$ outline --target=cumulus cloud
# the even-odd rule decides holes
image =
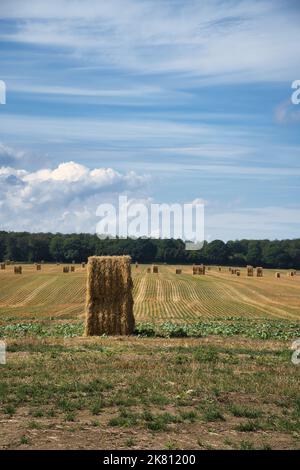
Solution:
[[[26,159],[28,155],[25,151],[12,148],[0,142],[0,165],[12,165],[16,166],[18,163],[22,162]]]
[[[7,167],[0,167],[0,209],[2,216],[1,225],[3,229],[9,229],[39,231],[94,231],[97,221],[95,216],[97,205],[104,201],[112,200],[120,194],[125,192],[129,194],[137,191],[147,183],[148,177],[131,172],[122,174],[111,168],[100,168],[90,169],[83,165],[70,161],[59,165],[54,169],[43,169],[33,172]]]

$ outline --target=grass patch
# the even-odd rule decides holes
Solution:
[[[225,418],[221,412],[221,411],[215,408],[211,407],[211,408],[206,409],[203,414],[203,420],[206,422],[225,421]]]
[[[136,324],[135,334],[144,337],[160,337],[169,338],[192,337],[205,337],[210,335],[227,336],[234,336],[239,335],[254,339],[260,339],[265,340],[272,339],[283,340],[294,339],[300,336],[300,322],[281,319],[259,318],[252,319],[241,317],[225,317],[221,319],[216,318],[211,320],[199,321],[190,324],[170,322],[165,322],[160,324],[147,322],[141,322]],[[38,322],[33,322],[6,324],[0,325],[0,337],[5,338],[13,338],[32,337],[45,338],[58,337],[70,338],[83,336],[84,330],[84,322],[69,322],[57,323],[44,321]],[[9,346],[9,351],[13,352],[17,351],[18,345]],[[36,346],[32,345],[27,347],[33,349],[37,348],[41,349],[45,346]],[[60,346],[53,353],[59,352]],[[96,350],[97,346],[91,346]]]
[[[248,420],[247,422],[241,423],[235,428],[237,431],[244,432],[255,432],[261,429],[261,426],[259,422],[257,421]]]
[[[253,408],[250,408],[246,406],[240,405],[235,405],[230,405],[229,409],[232,415],[236,417],[242,417],[251,419],[255,419],[260,417],[262,416],[262,412]]]
[[[16,408],[12,405],[7,405],[3,408],[3,412],[11,417],[16,413]]]

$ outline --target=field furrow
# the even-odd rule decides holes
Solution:
[[[193,276],[191,266],[180,266],[182,274],[176,275],[174,266],[159,266],[159,274],[147,273],[147,266],[140,265],[137,269],[133,268],[133,281],[134,313],[137,321],[163,322],[168,321],[190,323],[204,319],[236,317],[263,318],[261,317],[296,319],[300,319],[300,278],[288,278],[285,272],[280,280],[274,279],[274,270],[265,270],[263,279],[247,278],[243,269],[240,278],[230,275],[225,267],[220,274],[214,267],[204,276]],[[63,320],[84,318],[84,311],[86,287],[86,270],[77,265],[75,273],[63,274],[59,265],[43,265],[42,271],[36,272],[33,266],[25,265],[22,275],[14,275],[12,268],[0,272],[0,319],[26,319],[58,318]]]

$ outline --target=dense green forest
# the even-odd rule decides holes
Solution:
[[[184,243],[180,240],[173,240],[127,239],[101,240],[96,235],[88,234],[64,234],[16,232],[1,232],[0,233],[0,260],[12,260],[20,262],[70,262],[74,260],[78,262],[85,261],[89,255],[113,255],[130,254],[133,260],[142,263],[155,262],[178,263],[197,263],[240,266],[248,264],[256,266],[260,265],[265,267],[284,268],[300,268],[300,239],[275,241],[263,240],[239,240],[224,242],[220,240],[215,240],[210,243],[206,242],[200,251],[186,251]]]

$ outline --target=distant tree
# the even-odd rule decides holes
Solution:
[[[0,260],[3,261],[5,256],[6,247],[5,240],[5,236],[4,234],[0,232]]]
[[[149,239],[100,239],[94,234],[63,234],[16,232],[10,232],[0,231],[0,259],[8,259],[21,262],[54,261],[70,262],[74,260],[78,262],[86,260],[90,255],[120,255],[127,254],[131,256],[133,260],[142,263],[161,262],[174,263],[217,264],[224,265],[229,264],[242,266],[247,264],[277,268],[291,268],[300,269],[300,239],[275,241],[265,240],[241,240],[229,241],[225,244],[222,240],[215,240],[209,243],[205,241],[201,250],[193,251],[186,251],[183,240]]]
[[[29,239],[28,246],[28,253],[27,257],[28,261],[33,261],[31,262],[44,260],[45,261],[50,261],[51,257],[49,249],[49,242],[46,238],[40,237],[38,238],[33,238]]]
[[[60,261],[64,261],[64,240],[63,236],[59,235],[54,235],[50,242],[49,249],[52,260],[57,262]]]
[[[157,247],[152,240],[139,238],[140,239],[134,240],[134,246],[132,246],[131,255],[134,261],[141,262],[139,263],[144,263],[153,262],[156,257],[157,249]]]
[[[69,262],[73,261],[80,262],[82,257],[81,254],[81,245],[78,236],[74,235],[70,235],[68,238],[64,239],[63,244],[63,251],[64,259]]]
[[[10,233],[6,239],[5,247],[5,251],[4,258],[8,260],[18,260],[18,249],[15,237],[11,234]]]
[[[254,241],[250,241],[248,245],[248,249],[246,257],[247,264],[255,266],[262,264],[261,261],[261,251],[260,242],[258,241],[252,240]]]
[[[228,249],[225,243],[221,240],[214,240],[207,245],[205,253],[207,258],[208,259],[210,264],[226,264],[228,261]]]
[[[277,264],[278,262],[278,257],[282,254],[281,250],[280,245],[277,241],[272,243],[266,244],[265,243],[262,249],[262,264],[266,267],[271,267]]]

